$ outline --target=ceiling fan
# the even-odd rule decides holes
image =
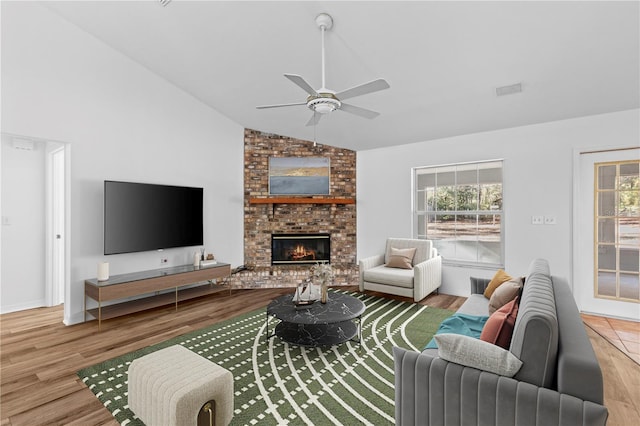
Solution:
[[[306,125],[309,126],[317,124],[322,116],[336,110],[340,110],[370,119],[377,117],[379,113],[371,110],[344,103],[343,100],[390,88],[389,84],[383,79],[374,80],[348,89],[340,92],[336,92],[327,88],[325,84],[325,53],[324,42],[325,32],[333,27],[333,21],[330,15],[322,13],[316,17],[315,22],[320,29],[322,34],[322,88],[315,90],[301,75],[289,74],[284,74],[285,77],[304,90],[309,95],[304,102],[258,106],[257,109],[275,108],[293,106],[305,105],[315,113],[313,115]]]

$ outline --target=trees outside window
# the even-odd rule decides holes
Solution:
[[[417,168],[413,169],[414,188],[413,205],[414,220],[413,233],[415,238],[432,240],[447,263],[466,264],[479,264],[495,266],[503,266],[503,227],[502,160]]]

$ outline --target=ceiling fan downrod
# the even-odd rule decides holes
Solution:
[[[331,29],[333,25],[333,20],[331,16],[325,13],[320,13],[316,18],[316,23],[320,29],[322,34],[321,37],[321,55],[322,77],[322,86],[321,90],[326,90],[325,73],[325,32]]]

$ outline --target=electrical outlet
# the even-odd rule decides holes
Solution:
[[[542,225],[544,222],[544,217],[542,216],[533,216],[532,215],[531,220],[532,225]]]
[[[557,224],[556,217],[554,216],[545,216],[544,219],[544,224],[547,225],[555,225]]]
[[[160,261],[161,264],[165,264],[168,263],[168,259],[166,258],[161,258]]]

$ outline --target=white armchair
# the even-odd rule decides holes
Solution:
[[[429,294],[437,290],[441,286],[442,268],[442,259],[430,240],[394,238],[387,238],[385,254],[377,255],[359,260],[359,285],[360,291],[369,290],[407,297],[411,297],[416,301],[421,300]],[[391,248],[399,249],[414,248],[416,249],[413,259],[413,269],[404,269],[384,266],[389,262]]]

